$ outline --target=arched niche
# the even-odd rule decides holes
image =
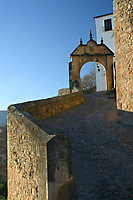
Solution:
[[[80,80],[80,71],[83,65],[91,61],[98,62],[103,65],[104,69],[105,67],[106,75],[106,80],[107,90],[110,90],[113,86],[113,71],[112,73],[113,59],[114,53],[103,43],[103,39],[101,37],[101,44],[97,44],[96,41],[95,42],[92,38],[91,30],[90,32],[90,40],[85,44],[82,43],[82,38],[80,39],[80,43],[77,47],[70,55],[71,61],[69,64],[69,87],[71,92],[74,87],[78,88],[76,89],[81,89]]]

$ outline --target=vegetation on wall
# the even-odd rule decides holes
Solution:
[[[0,126],[0,200],[5,200],[7,196],[7,186],[6,182],[7,176],[7,161],[6,157],[7,149],[6,151],[7,147],[7,144],[6,146],[7,140],[7,127],[5,124],[4,126]]]

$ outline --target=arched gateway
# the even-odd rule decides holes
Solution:
[[[86,45],[82,44],[82,38],[80,39],[80,43],[78,47],[70,54],[71,61],[69,64],[69,87],[71,92],[75,86],[77,89],[81,89],[80,78],[80,71],[83,65],[88,62],[92,61],[101,63],[105,69],[106,73],[106,86],[107,90],[110,90],[112,88],[113,84],[113,71],[112,73],[113,59],[114,54],[104,43],[103,45],[103,40],[101,37],[101,44],[97,44],[92,38],[92,34],[90,30],[90,39],[87,43]]]

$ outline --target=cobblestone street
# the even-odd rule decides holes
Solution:
[[[90,94],[84,96],[86,102],[79,106],[78,106],[59,114],[48,118],[42,121],[40,124],[41,127],[50,134],[63,134],[68,135],[72,143],[73,167],[74,191],[73,196],[71,200],[93,200],[106,199],[110,200],[117,199],[133,199],[133,128],[129,126],[124,125],[117,121],[116,105],[114,93],[102,92]]]

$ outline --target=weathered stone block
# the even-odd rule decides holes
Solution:
[[[68,88],[63,88],[65,89],[60,89],[58,92],[58,96],[61,96],[65,95],[70,94],[70,89]]]
[[[73,189],[73,185],[72,166],[72,150],[71,143],[68,137],[67,136],[63,136],[59,135],[53,138],[47,143],[48,161],[48,185],[49,183],[48,191],[50,198],[50,200],[54,200],[56,199],[61,200],[65,200],[70,198],[72,194]]]

